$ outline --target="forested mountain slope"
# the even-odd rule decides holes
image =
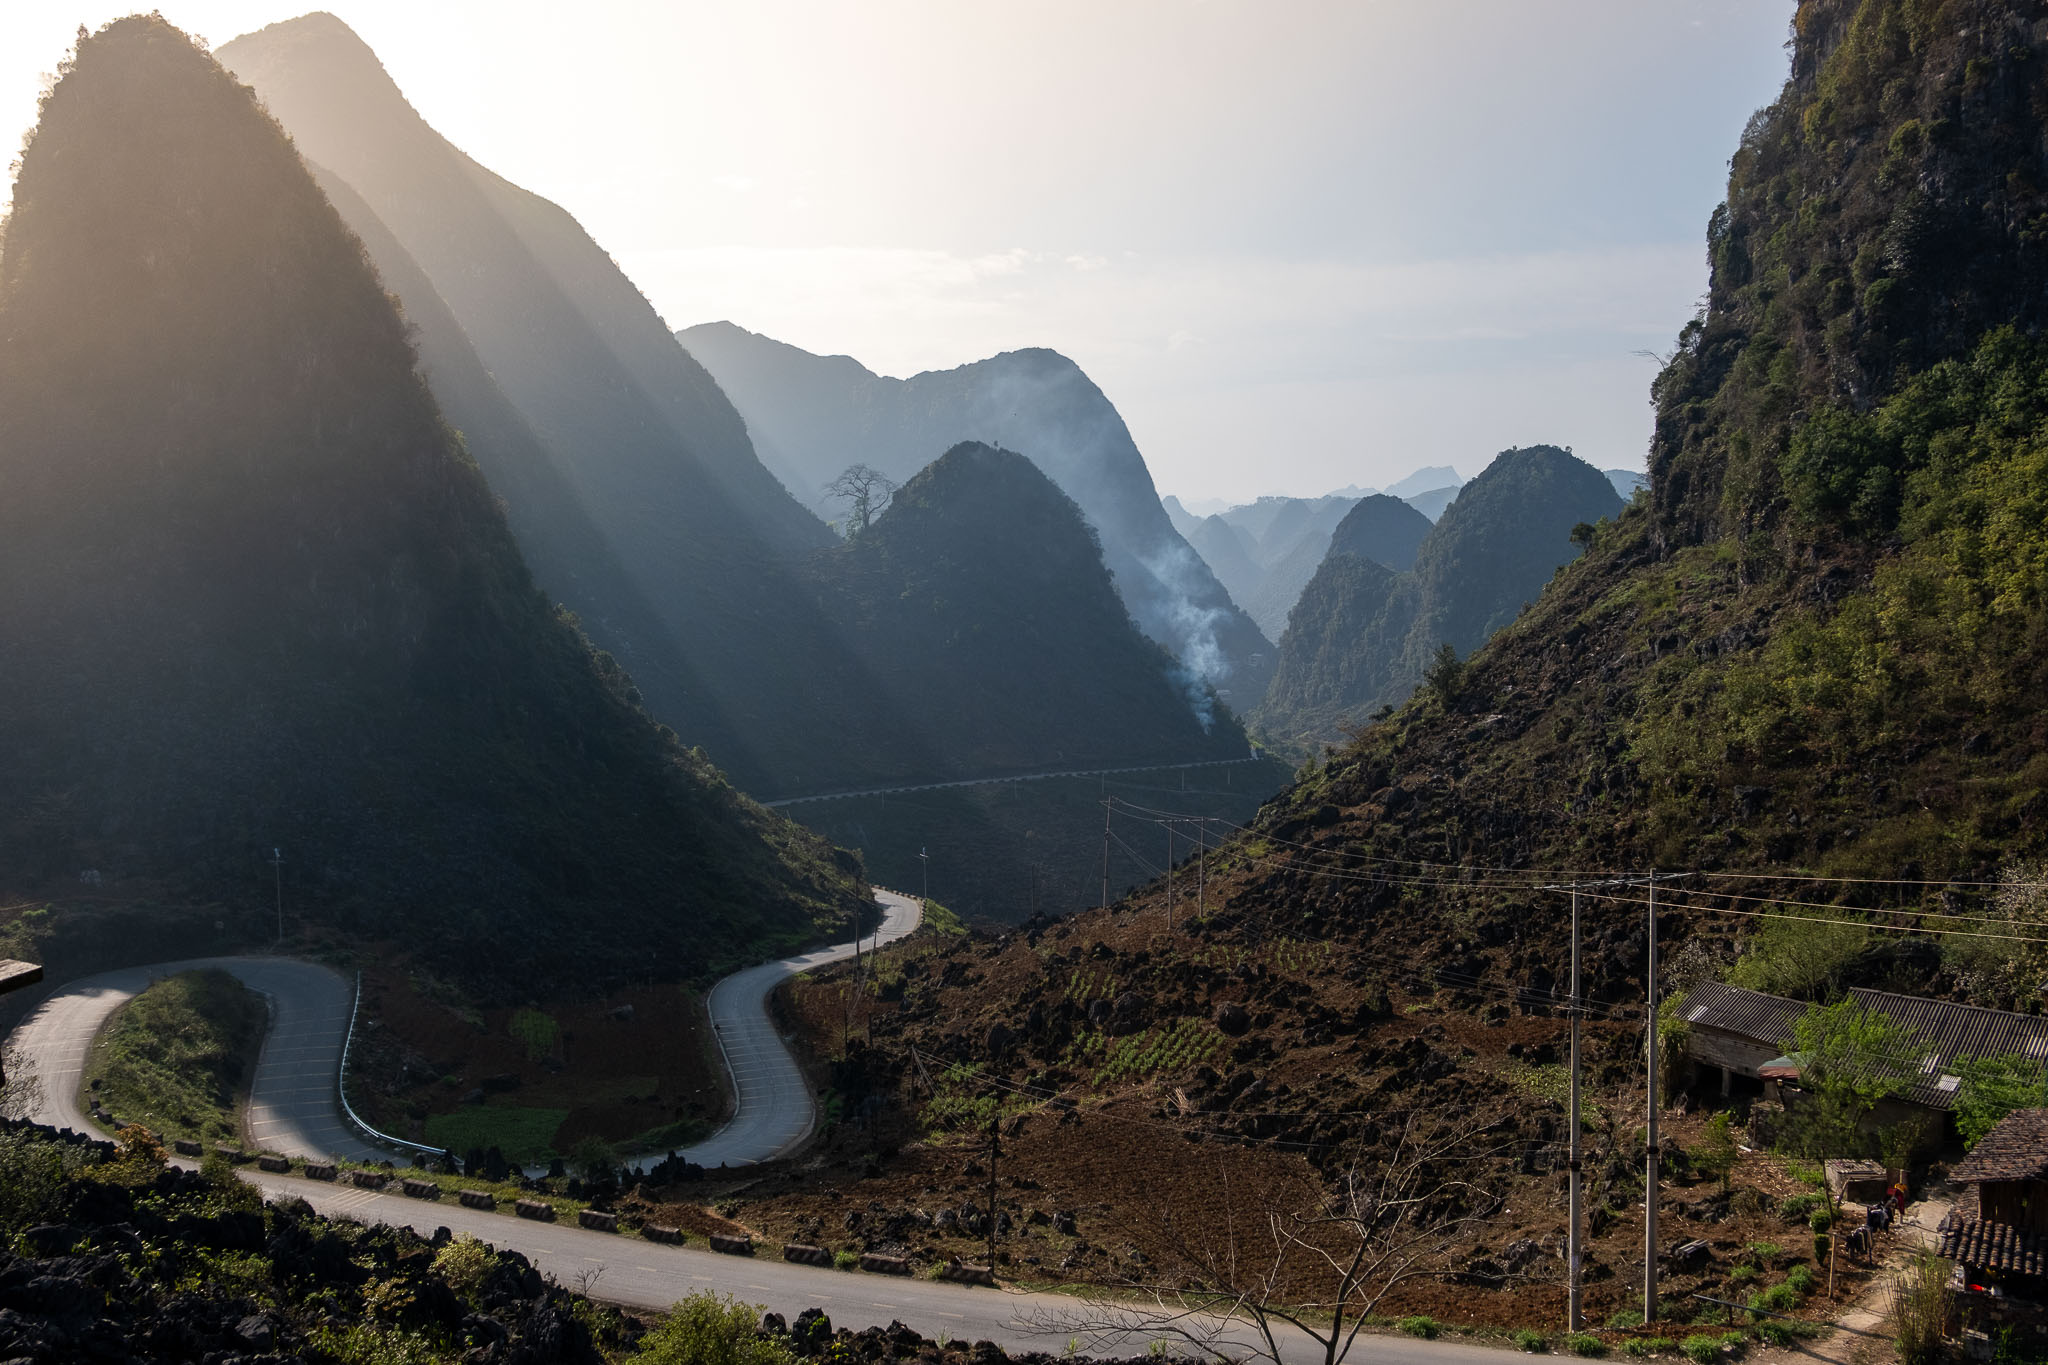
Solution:
[[[1242,758],[1248,749],[1239,724],[1179,662],[1139,632],[1118,596],[1093,533],[1074,503],[1022,454],[964,442],[909,480],[873,524],[815,564],[824,611],[841,622],[891,702],[924,719],[926,735],[945,763],[938,776]]]
[[[1808,0],[1797,9],[1790,78],[1779,100],[1753,118],[1732,161],[1727,203],[1710,222],[1711,292],[1654,388],[1653,490],[1472,661],[1447,703],[1420,698],[1308,775],[1261,816],[1261,832],[1304,841],[1303,862],[1347,857],[1470,861],[1501,869],[1696,868],[1702,877],[1664,898],[1682,932],[1689,905],[1752,911],[1787,900],[1912,913],[1984,913],[1999,874],[2038,866],[2048,827],[2048,423],[2048,164],[2048,41],[2036,6],[1993,0]],[[1461,892],[1459,944],[1472,969],[1559,972],[1565,943],[1557,898],[1499,889]],[[1986,1004],[2039,1004],[1973,968],[1969,941],[1872,940],[1844,957],[1846,980],[1975,993]],[[1247,910],[1305,891],[1323,921],[1366,933],[1425,934],[1401,885],[1302,880],[1259,875],[1239,892]],[[1595,935],[1633,939],[1640,908],[1598,904]],[[1916,884],[1783,883],[1762,874],[1818,873]],[[1596,970],[1611,981],[1640,962],[1626,954]]]
[[[1111,401],[1070,359],[1043,348],[1009,352],[973,364],[898,379],[877,375],[847,356],[822,357],[726,323],[710,323],[677,334],[733,396],[765,460],[798,496],[825,514],[838,517],[844,509],[827,495],[826,486],[851,464],[864,463],[901,482],[958,442],[976,441],[1022,452],[1077,504],[1096,532],[1119,592],[1142,631],[1165,646],[1236,709],[1246,709],[1262,694],[1272,670],[1273,648],[1174,528],[1130,433]]]
[[[914,728],[873,693],[831,622],[814,617],[798,561],[832,543],[831,534],[760,465],[738,412],[603,251],[565,211],[482,168],[423,122],[356,34],[330,14],[310,14],[224,44],[220,60],[250,84],[326,179],[340,208],[416,322],[429,382],[499,495],[538,578],[633,675],[653,713],[763,797],[884,778],[916,768],[922,751]],[[837,680],[829,693],[807,686],[819,676]]]
[[[1466,486],[1433,527],[1413,508],[1384,494],[1362,500],[1332,534],[1330,551],[1293,608],[1273,687],[1256,715],[1257,723],[1281,743],[1298,747],[1333,740],[1345,723],[1359,724],[1381,706],[1399,705],[1419,685],[1436,652],[1447,643],[1461,655],[1482,644],[1538,594],[1557,568],[1577,555],[1571,528],[1617,513],[1622,505],[1605,476],[1560,448],[1541,446],[1505,451]]]
[[[418,376],[406,329],[360,246],[257,100],[180,32],[152,16],[122,20],[82,42],[53,89],[20,166],[0,271],[0,401],[10,427],[0,458],[0,692],[0,826],[11,890],[55,898],[148,886],[170,906],[216,906],[239,925],[251,904],[269,916],[273,847],[285,850],[295,919],[407,942],[434,965],[488,987],[545,978],[557,987],[703,970],[839,924],[862,897],[853,863],[732,791],[714,768],[641,713],[631,681],[537,590],[481,476]]]

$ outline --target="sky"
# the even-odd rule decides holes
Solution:
[[[1390,483],[1421,465],[1451,465],[1468,478],[1506,447],[1555,442],[1604,468],[1641,468],[1650,428],[1649,379],[1705,289],[1704,229],[1745,121],[1782,86],[1790,0],[745,0],[331,0],[430,123],[487,167],[569,209],[676,328],[722,318],[817,352],[849,354],[886,375],[949,367],[1022,346],[1049,346],[1075,358],[1119,407],[1164,494],[1229,501]],[[0,131],[26,131],[42,84],[75,35],[129,9],[92,0],[0,3]],[[303,10],[248,0],[159,0],[165,18],[217,44]]]

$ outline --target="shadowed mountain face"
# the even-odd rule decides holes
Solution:
[[[81,41],[22,160],[0,270],[0,403],[10,427],[0,464],[0,748],[9,755],[0,808],[12,873],[32,887],[78,876],[167,887],[178,901],[236,905],[269,886],[269,851],[285,848],[296,913],[365,936],[402,938],[440,967],[485,983],[547,978],[561,985],[693,972],[807,936],[859,901],[857,882],[823,845],[736,795],[711,766],[645,717],[627,677],[588,645],[533,584],[490,492],[417,374],[404,326],[356,240],[251,93],[161,19],[137,17]]]
[[[420,329],[421,359],[439,398],[500,496],[537,576],[632,673],[653,712],[763,795],[853,783],[916,763],[925,750],[914,726],[893,714],[853,660],[836,624],[809,614],[812,600],[796,562],[833,542],[831,534],[758,463],[740,415],[606,255],[564,211],[481,168],[420,120],[366,46],[332,15],[314,14],[240,38],[220,49],[221,61],[252,86],[312,163]],[[821,676],[837,680],[829,695],[808,685]]]
[[[1248,749],[1241,728],[1164,649],[1140,634],[1116,592],[1093,534],[1073,502],[1023,455],[965,442],[913,477],[869,528],[816,562],[821,594],[831,615],[848,623],[866,661],[893,703],[925,719],[928,734],[950,764],[947,775],[1243,758]],[[990,714],[1007,718],[1001,726],[984,723]]]
[[[939,453],[963,441],[979,441],[1022,452],[1076,503],[1097,533],[1120,594],[1138,625],[1240,710],[1258,698],[1271,674],[1272,647],[1175,529],[1162,506],[1142,458],[1115,407],[1069,359],[1042,348],[1013,352],[948,371],[924,373],[903,381],[876,375],[848,357],[820,357],[726,323],[711,323],[678,333],[684,345],[705,363],[744,414],[762,459],[800,499],[829,516],[840,513],[825,487],[850,464],[865,463],[902,482]]]
[[[1554,446],[1506,451],[1461,491],[1436,524],[1417,537],[1421,514],[1394,497],[1378,496],[1362,500],[1332,534],[1330,552],[1292,611],[1273,688],[1255,717],[1259,725],[1281,742],[1297,746],[1325,742],[1381,705],[1399,705],[1418,686],[1433,653],[1445,642],[1464,654],[1480,646],[1539,594],[1558,567],[1579,554],[1570,537],[1574,525],[1613,516],[1623,505],[1604,474]]]

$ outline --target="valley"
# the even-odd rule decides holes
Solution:
[[[2048,1350],[2048,311],[2048,20],[2022,0],[1799,0],[1740,133],[1692,122],[1735,14],[1498,15],[1453,47],[1430,7],[1102,14],[1081,44],[1072,14],[822,10],[749,40],[764,11],[676,11],[637,15],[617,69],[697,72],[652,91],[568,55],[503,111],[510,20],[475,28],[455,96],[445,32],[365,1],[208,43],[163,13],[87,26],[41,87],[0,232],[0,1061],[0,1361],[203,1359],[221,1365],[781,1365],[1105,1357],[1477,1365],[1480,1350],[1754,1365],[2031,1365]],[[1049,74],[1026,119],[984,67],[1014,44]],[[1661,62],[1693,73],[1653,118],[1612,101]],[[1607,43],[1606,78],[1514,83]],[[1615,394],[1647,403],[1639,454],[1612,439]],[[551,19],[586,43],[606,8]],[[1527,108],[1440,101],[1497,86]]]

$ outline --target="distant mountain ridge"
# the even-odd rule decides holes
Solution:
[[[536,590],[487,485],[438,412],[383,283],[284,135],[249,93],[184,35],[157,17],[122,19],[78,44],[23,155],[0,266],[0,405],[10,421],[0,465],[0,738],[4,874],[16,891],[101,884],[218,914],[244,934],[252,901],[266,930],[275,875],[295,918],[363,939],[401,940],[435,970],[520,996],[541,978],[561,989],[699,972],[805,939],[863,903],[857,864],[733,792],[719,773],[644,716],[631,682]]]
[[[1078,505],[1098,535],[1119,591],[1139,626],[1240,710],[1261,695],[1272,670],[1273,647],[1176,530],[1161,504],[1143,459],[1113,404],[1073,362],[1051,350],[1027,349],[902,380],[877,375],[847,356],[824,357],[720,321],[691,327],[676,335],[705,364],[744,414],[761,457],[797,495],[819,510],[834,510],[824,486],[850,465],[864,462],[900,482],[961,441],[979,441],[1017,451],[1029,458]]]
[[[628,666],[654,713],[764,796],[812,785],[845,785],[899,770],[921,751],[915,728],[870,688],[829,621],[815,617],[800,562],[833,538],[756,459],[741,415],[607,256],[562,209],[502,180],[449,144],[415,113],[369,49],[338,18],[319,12],[241,37],[220,48],[220,61],[253,86],[309,159],[419,326],[422,361],[442,401],[499,494],[544,587],[576,612],[587,630]],[[832,692],[812,691],[808,679],[836,677]]]
[[[1248,748],[1239,723],[1159,645],[1140,634],[1118,595],[1092,531],[1076,505],[1025,456],[977,443],[961,443],[911,478],[872,525],[812,564],[825,613],[841,623],[882,691],[904,710],[925,718],[925,738],[941,759],[933,776],[984,776],[1038,769],[1243,758]],[[1000,727],[985,723],[990,714],[1008,718]]]
[[[1380,496],[1362,500],[1332,535],[1330,552],[1294,607],[1283,641],[1275,683],[1252,720],[1276,741],[1296,748],[1335,739],[1344,723],[1361,723],[1376,707],[1400,705],[1418,686],[1433,653],[1446,642],[1463,655],[1479,647],[1539,594],[1557,568],[1580,553],[1569,537],[1574,525],[1616,515],[1623,505],[1604,475],[1556,446],[1506,450],[1460,493],[1425,535],[1415,536],[1421,515],[1396,499]],[[1412,552],[1412,569],[1397,563]]]

